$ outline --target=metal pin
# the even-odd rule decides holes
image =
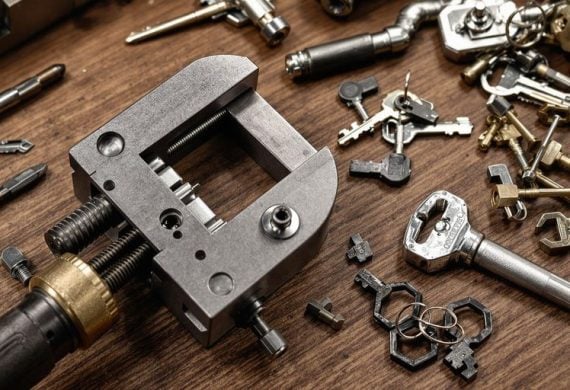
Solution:
[[[125,42],[128,44],[135,44],[179,29],[188,26],[199,23],[218,15],[236,8],[236,5],[234,1],[221,1],[212,5],[206,6],[200,9],[158,24],[152,26],[148,26],[142,30],[137,32],[133,32],[126,38]]]
[[[329,298],[325,298],[320,301],[311,300],[308,304],[305,313],[310,315],[315,318],[325,323],[335,330],[340,330],[342,327],[345,321],[344,317],[338,314],[331,313],[332,307],[332,303]]]
[[[0,113],[1,113],[24,101],[29,99],[39,93],[45,88],[62,79],[65,73],[65,66],[61,64],[55,64],[36,75],[7,90],[0,92]]]
[[[536,153],[535,157],[529,169],[526,169],[523,173],[522,177],[525,182],[530,183],[534,183],[536,176],[536,171],[541,160],[545,152],[553,137],[554,132],[558,126],[559,122],[561,118],[559,115],[555,115],[546,136],[543,141],[539,149]]]
[[[4,183],[0,188],[0,203],[3,203],[29,187],[35,184],[43,177],[44,177],[47,171],[47,164],[39,164],[25,170]]]
[[[409,98],[408,95],[410,80],[411,76],[411,72],[409,71],[408,71],[405,77],[404,88],[404,103],[407,103]]]

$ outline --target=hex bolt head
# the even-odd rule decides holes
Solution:
[[[21,250],[13,246],[9,246],[2,251],[1,256],[2,263],[6,270],[10,273],[11,277],[15,279],[20,281],[24,286],[27,286],[30,279],[31,279],[32,275],[28,267],[29,261],[24,255]]]
[[[513,108],[512,104],[508,100],[501,96],[491,95],[487,102],[487,106],[490,112],[500,117],[504,116],[508,112]]]

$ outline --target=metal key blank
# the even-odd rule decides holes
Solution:
[[[490,86],[488,79],[492,74],[492,70],[488,71],[481,76],[481,84],[484,90],[491,94],[504,97],[511,96],[515,96],[530,99],[538,103],[551,104],[562,107],[566,107],[570,106],[570,95],[554,88],[550,87],[545,83],[541,83],[524,76],[521,71],[511,65],[507,65],[499,83],[497,86]]]
[[[471,227],[468,220],[468,209],[464,200],[446,191],[439,191],[433,193],[419,206],[410,219],[404,238],[404,245],[406,252],[406,261],[429,273],[442,270],[452,263],[462,261],[469,265],[475,264],[570,310],[570,282],[544,269],[524,258],[485,238],[485,236]],[[438,212],[442,213],[426,241],[421,243],[417,241],[422,229],[430,218]]]
[[[441,122],[434,125],[432,124],[422,124],[413,122],[409,122],[404,125],[403,143],[408,144],[412,142],[417,135],[439,135],[441,134],[451,136],[458,135],[467,136],[471,135],[474,126],[468,117],[459,117],[453,122]],[[394,145],[396,139],[394,130],[388,126],[383,126],[382,131],[382,136],[385,141]]]
[[[399,117],[399,113],[395,108],[395,102],[399,97],[404,95],[404,90],[397,90],[390,93],[383,99],[381,111],[375,114],[360,124],[353,122],[350,129],[343,129],[339,131],[338,140],[338,144],[341,146],[346,146],[352,142],[358,140],[361,135],[366,134],[372,134],[377,127],[385,122],[389,119],[395,119]],[[421,99],[412,93],[408,93],[408,99],[415,101],[421,104]],[[408,116],[404,114],[401,118],[402,122],[405,123],[409,120]]]
[[[0,153],[3,154],[22,153],[26,153],[34,147],[34,144],[24,139],[20,140],[0,140]]]

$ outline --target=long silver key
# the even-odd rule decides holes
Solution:
[[[505,97],[508,96],[516,96],[529,99],[539,103],[552,104],[563,107],[570,107],[570,94],[551,87],[546,83],[538,82],[525,76],[515,67],[511,65],[507,65],[498,85],[492,87],[487,79],[493,74],[492,69],[481,76],[481,84],[484,90],[491,94]]]
[[[339,131],[338,145],[342,146],[346,146],[352,142],[358,140],[361,135],[366,134],[372,135],[377,127],[385,122],[389,119],[397,119],[400,113],[394,109],[396,99],[404,94],[404,91],[400,90],[396,90],[388,94],[383,101],[381,111],[375,114],[365,121],[360,124],[357,122],[353,122],[350,129],[343,129]],[[411,93],[408,93],[408,98],[418,101],[420,103],[422,102],[417,96]],[[402,117],[402,122],[404,123],[410,119],[404,114]]]
[[[473,125],[468,117],[458,117],[454,122],[441,122],[434,125],[410,122],[404,125],[403,143],[408,144],[412,142],[417,135],[444,135],[451,136],[456,135],[469,136],[472,132],[474,126]],[[382,136],[385,141],[391,144],[395,144],[396,139],[396,135],[393,127],[387,126],[382,126]]]
[[[24,140],[0,140],[0,153],[3,154],[22,153],[26,153],[35,146],[29,141],[22,139]]]
[[[404,242],[406,260],[417,267],[426,272],[431,273],[442,270],[447,267],[462,262],[467,265],[477,265],[568,309],[570,309],[570,282],[556,275],[499,245],[491,241],[471,227],[468,217],[468,207],[464,200],[446,191],[438,191],[430,195],[418,208],[412,216],[406,230]],[[430,216],[434,216],[442,214],[438,219],[428,237],[419,243],[418,239],[422,230],[428,223]]]

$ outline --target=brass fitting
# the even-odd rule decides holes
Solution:
[[[487,128],[481,135],[478,140],[479,146],[481,150],[487,152],[499,130],[504,124],[505,121],[503,119],[493,115],[489,115],[491,116],[487,116],[486,121]]]
[[[520,189],[514,184],[499,184],[495,186],[492,194],[491,203],[494,208],[514,206],[519,199],[532,199],[542,197],[561,197],[566,198],[570,197],[570,188],[552,189]]]
[[[67,253],[62,255],[46,270],[33,276],[29,285],[30,290],[39,289],[43,291],[55,300],[70,318],[78,332],[81,348],[86,349],[91,345],[104,333],[109,329],[118,317],[118,308],[111,292],[105,283],[89,265],[75,255]]]
[[[515,205],[519,198],[519,191],[518,187],[514,184],[502,184],[496,185],[492,194],[491,203],[494,208],[506,207]]]
[[[479,80],[482,74],[489,69],[490,63],[497,56],[493,53],[489,53],[483,55],[478,58],[471,64],[464,68],[461,74],[461,78],[467,85],[472,86],[476,84]]]
[[[556,141],[552,140],[548,145],[543,156],[541,160],[541,164],[546,167],[549,168],[556,164],[562,168],[566,170],[570,170],[570,157],[562,153],[562,145]]]

